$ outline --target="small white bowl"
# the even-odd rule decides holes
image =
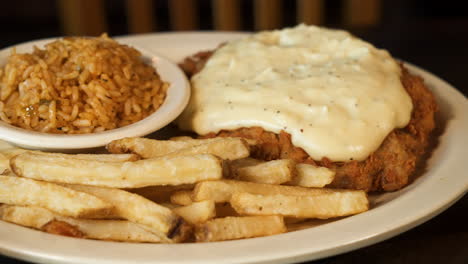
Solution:
[[[67,152],[100,147],[105,145],[113,140],[119,139],[125,137],[135,137],[147,135],[162,128],[171,122],[181,113],[188,103],[190,95],[190,85],[185,75],[177,65],[160,55],[149,52],[135,46],[132,46],[142,53],[144,59],[150,61],[152,65],[157,71],[162,79],[170,84],[166,95],[166,99],[159,109],[144,119],[127,126],[96,133],[71,135],[46,133],[32,131],[13,126],[1,121],[0,122],[0,139],[7,141],[15,145],[25,148],[32,149]],[[33,41],[17,45],[15,47],[18,53],[31,52],[34,45],[41,47],[55,39],[47,39],[45,40]],[[5,66],[7,58],[10,54],[11,47],[0,50],[0,66]]]

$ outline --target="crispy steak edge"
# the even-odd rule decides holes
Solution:
[[[222,131],[201,136],[205,138],[221,136],[226,137],[233,136],[260,140],[259,146],[251,152],[253,157],[264,160],[270,160],[284,158],[290,158],[300,163],[305,163],[328,167],[336,172],[335,180],[327,187],[337,188],[356,189],[368,191],[394,191],[402,188],[412,181],[415,171],[424,161],[427,156],[429,145],[435,126],[435,114],[438,109],[434,96],[429,89],[425,86],[424,81],[421,77],[413,75],[401,64],[402,71],[401,82],[413,101],[413,109],[410,122],[407,126],[401,129],[396,129],[389,134],[378,149],[364,161],[333,162],[326,158],[318,161],[311,159],[303,149],[293,146],[290,135],[283,131],[278,134],[266,131],[259,127],[242,128],[230,131]],[[185,59],[180,65],[189,77],[201,70],[213,51],[203,51]]]

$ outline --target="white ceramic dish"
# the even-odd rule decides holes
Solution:
[[[0,221],[0,253],[25,260],[44,263],[169,263],[284,263],[311,260],[346,252],[387,239],[424,222],[446,209],[466,193],[468,186],[466,155],[468,157],[468,149],[463,145],[468,129],[468,103],[466,98],[445,82],[431,74],[414,66],[408,65],[411,72],[422,76],[431,90],[436,94],[441,110],[439,115],[440,123],[445,127],[438,146],[428,163],[427,172],[409,186],[400,191],[372,197],[373,207],[370,211],[310,229],[267,237],[234,241],[198,244],[165,245],[120,243],[85,240],[56,236],[32,230]],[[121,41],[139,46],[152,51],[164,54],[174,61],[179,61],[184,57],[198,51],[216,47],[219,43],[242,36],[242,34],[210,33],[177,33],[172,34],[153,34],[120,38]]]
[[[179,69],[177,65],[152,50],[146,50],[134,45],[152,65],[157,71],[163,80],[170,83],[167,93],[167,98],[158,110],[146,118],[127,126],[102,132],[96,133],[77,135],[61,135],[31,131],[9,125],[0,121],[0,138],[19,146],[32,149],[50,150],[59,151],[73,151],[103,146],[113,140],[125,137],[134,137],[143,136],[155,131],[165,126],[172,121],[180,114],[187,104],[190,96],[190,87],[188,81],[183,72]],[[34,45],[41,47],[45,44],[50,42],[54,39],[47,39],[45,40],[33,41],[15,46],[18,53],[31,52]],[[0,51],[0,65],[4,65],[10,53],[11,47]]]

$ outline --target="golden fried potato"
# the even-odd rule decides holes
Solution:
[[[181,140],[174,141],[162,140],[157,140],[142,138],[123,138],[125,139],[115,140],[108,144],[107,149],[113,153],[135,153],[144,158],[154,158],[168,155],[173,156],[204,154],[211,154],[219,157],[223,159],[232,160],[248,157],[250,152],[248,143],[244,139],[238,138],[223,138],[203,139]]]
[[[307,196],[285,195],[280,194],[270,195],[261,195],[246,193],[234,193],[230,201],[231,205],[239,214],[250,215],[279,215],[291,217],[306,218],[314,218],[325,219],[350,215],[360,213],[368,210],[369,206],[369,202],[365,191],[341,191],[339,192],[332,192],[324,194]]]
[[[291,185],[306,187],[317,187],[319,188],[331,183],[334,180],[335,172],[325,167],[321,167],[308,164],[297,164],[296,167],[297,172],[296,176],[292,178],[293,179],[286,184]]]
[[[30,179],[11,176],[0,176],[0,203],[15,205],[34,206],[38,206],[43,207],[60,214],[73,217],[94,218],[104,217],[109,215],[113,206],[110,204],[92,195],[67,188],[56,184]]]
[[[229,217],[213,219],[203,224],[196,226],[195,232],[196,242],[205,242],[229,240],[256,237],[267,236],[286,232],[286,228],[282,216],[246,216],[244,217]]]
[[[93,239],[132,242],[144,242],[155,243],[166,242],[157,235],[149,231],[138,224],[123,220],[99,220],[81,219],[63,216],[52,212],[43,208],[37,207],[16,206],[4,205],[0,207],[0,219],[23,226],[51,232],[47,227],[57,221],[67,223],[73,232],[68,230],[52,232],[58,234],[64,233],[67,234],[72,233],[71,236],[88,238]]]
[[[336,191],[336,190],[321,188],[309,188],[294,186],[277,185],[265,184],[232,180],[218,180],[214,181],[205,181],[196,184],[192,195],[193,201],[212,200],[218,203],[223,202],[229,202],[231,198],[232,194],[239,192],[246,192],[254,194],[272,195],[276,194],[291,195],[316,195]]]
[[[26,152],[15,157],[10,160],[10,165],[15,174],[24,177],[62,183],[93,185],[105,187],[128,188],[135,188],[156,185],[170,185],[189,184],[204,180],[220,179],[222,176],[222,164],[220,159],[212,155],[204,154],[189,156],[165,157],[127,162],[108,162],[84,160],[74,158],[69,156],[58,158],[54,155],[49,155]]]
[[[192,191],[190,190],[182,190],[173,193],[170,198],[171,203],[178,205],[182,205],[184,206],[189,205],[193,202],[192,197]]]
[[[216,215],[215,205],[214,201],[208,200],[204,200],[206,201],[195,202],[188,205],[179,207],[172,209],[176,214],[182,217],[186,221],[191,224],[198,224],[203,223],[210,219],[214,218]]]
[[[253,182],[259,183],[274,184],[281,184],[292,180],[296,175],[296,164],[293,160],[287,159],[283,159],[279,160],[275,160],[261,163],[254,165],[247,166],[243,166],[236,168],[231,169],[232,174],[231,177],[237,180]]]
[[[67,184],[65,187],[78,191],[93,195],[107,202],[113,206],[113,210],[112,215],[126,219],[130,221],[149,227],[153,233],[157,234],[161,237],[165,237],[169,236],[181,221],[180,217],[167,208],[138,195],[122,190],[117,189],[91,186],[81,185],[75,185]]]

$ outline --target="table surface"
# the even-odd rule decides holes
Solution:
[[[468,208],[468,195],[466,195],[451,207],[436,217],[421,225],[395,237],[371,246],[340,255],[308,263],[320,264],[360,263],[423,263],[427,264],[444,263],[449,264],[468,263],[468,225],[466,225]],[[417,25],[401,27],[396,31],[386,34],[378,33],[365,35],[365,39],[382,47],[389,49],[394,56],[402,58],[426,69],[449,82],[462,92],[466,96],[468,92],[468,48],[468,25],[466,21],[461,23],[455,22],[449,26],[444,26],[439,23],[434,25]],[[0,256],[0,263],[4,264],[23,263],[25,262]],[[0,45],[1,49],[7,45]],[[399,38],[396,42],[394,38]]]

